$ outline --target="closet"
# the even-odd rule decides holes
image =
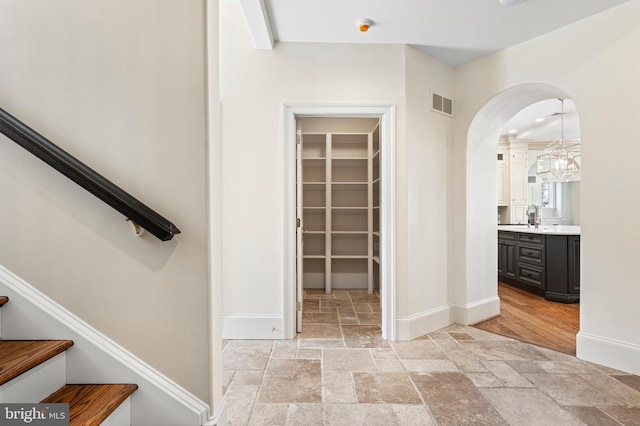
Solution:
[[[302,216],[303,288],[323,288],[328,294],[333,289],[367,289],[370,293],[379,288],[380,266],[380,140],[379,123],[377,119],[346,119],[307,118],[301,119],[302,171],[302,201]]]

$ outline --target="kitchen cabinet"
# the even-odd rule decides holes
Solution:
[[[498,206],[509,206],[509,199],[510,195],[509,190],[509,178],[507,157],[508,153],[507,150],[498,150],[497,157],[497,202]]]
[[[515,279],[516,275],[516,248],[515,233],[509,232],[503,232],[499,231],[498,246],[498,273],[499,279],[505,277]]]
[[[552,301],[566,303],[573,303],[579,301],[580,285],[580,238],[577,236],[561,236],[547,235],[548,247],[548,273],[549,277],[545,293],[545,298]]]
[[[579,301],[580,289],[580,235],[563,235],[508,231],[498,230],[498,280],[542,296],[551,301],[563,303],[574,303]]]
[[[526,212],[528,207],[528,148],[526,144],[515,143],[511,143],[510,147],[509,170],[510,182],[509,180],[510,196],[510,223],[527,223],[527,216]]]

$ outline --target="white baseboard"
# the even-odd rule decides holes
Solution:
[[[222,339],[262,339],[266,340],[273,339],[284,339],[284,321],[282,315],[264,315],[260,316],[250,315],[222,315]]]
[[[397,340],[410,340],[432,332],[452,324],[450,306],[446,305],[432,309],[407,317],[398,317],[396,321],[396,336]]]
[[[227,417],[226,400],[223,398],[218,407],[214,416],[207,421],[204,426],[226,426],[227,422]]]
[[[500,314],[500,300],[498,296],[495,296],[478,301],[466,304],[451,304],[452,316],[454,322],[463,325],[469,325],[478,323],[496,316]]]
[[[74,341],[74,345],[66,351],[67,365],[67,383],[134,383],[138,385],[131,408],[132,424],[141,425],[180,424],[203,425],[209,417],[209,406],[182,387],[156,370],[115,342],[104,335],[8,270],[0,265],[0,294],[8,296],[10,300],[2,309],[2,338],[7,339],[32,339],[36,340],[51,339],[66,339]]]
[[[577,347],[577,358],[602,365],[636,375],[640,375],[640,345],[633,344],[609,338],[593,335],[580,331],[577,335],[576,341]]]

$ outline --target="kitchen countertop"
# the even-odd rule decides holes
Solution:
[[[557,235],[581,235],[581,226],[561,225],[540,225],[537,229],[533,226],[529,227],[526,225],[498,225],[498,231],[505,231],[540,234]]]

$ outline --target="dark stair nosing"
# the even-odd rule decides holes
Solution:
[[[9,298],[6,296],[0,296],[0,307],[1,307],[9,301]]]
[[[73,341],[69,340],[4,340],[0,342],[0,385],[4,384],[31,369],[63,352],[73,345]]]
[[[131,394],[137,390],[138,386],[134,384],[67,384],[43,400],[42,403],[70,403],[70,426],[90,426],[99,425],[128,398]]]

